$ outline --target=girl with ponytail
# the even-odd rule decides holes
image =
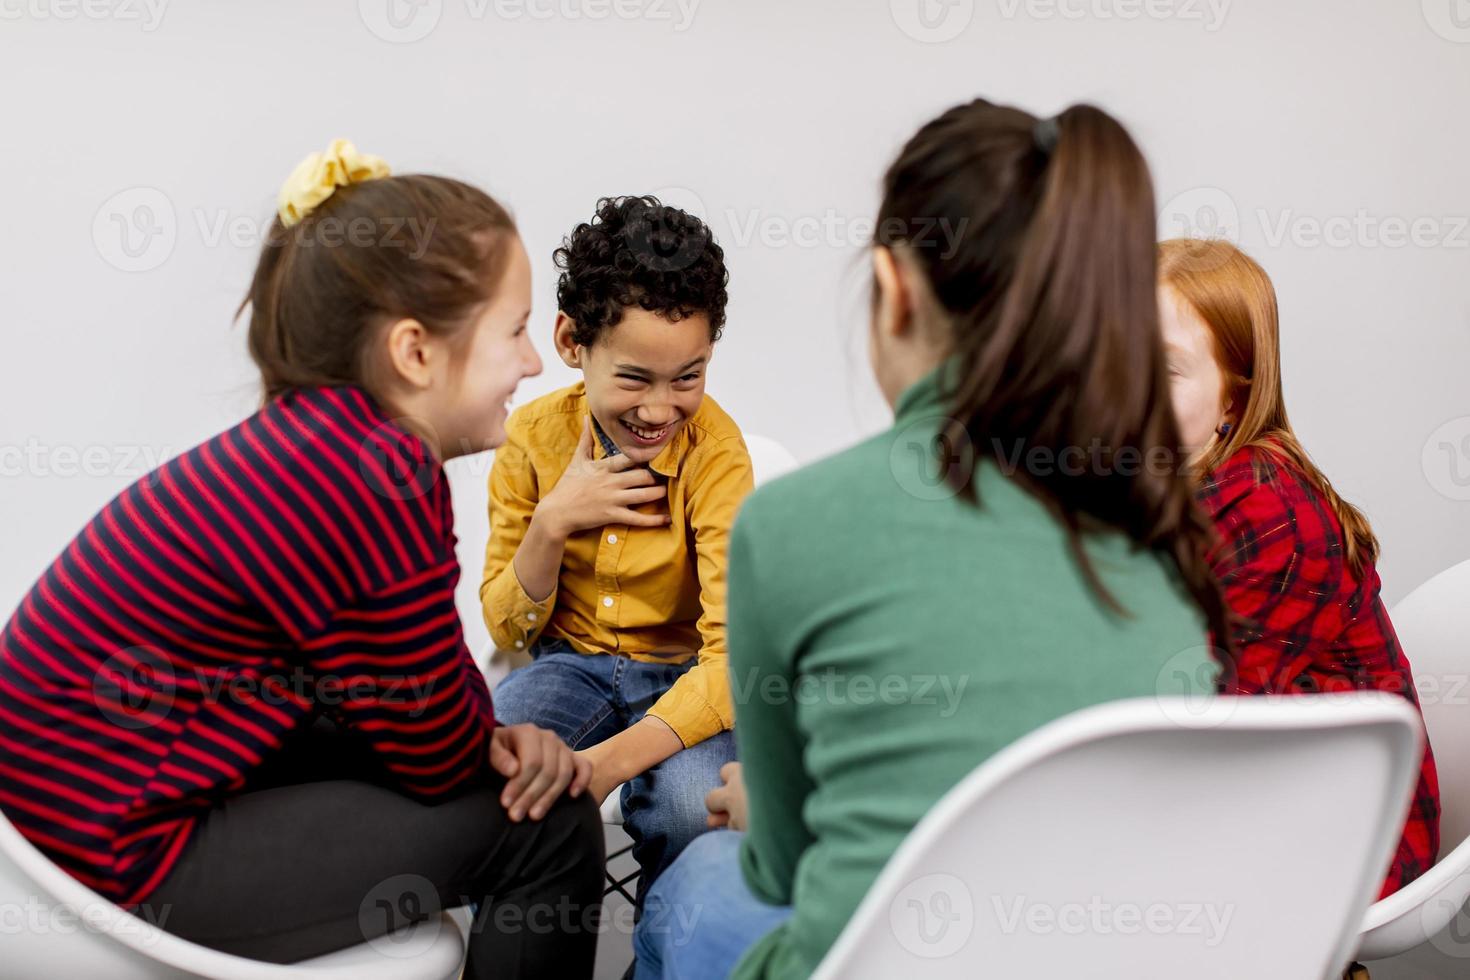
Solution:
[[[1050,120],[979,100],[943,112],[910,138],[885,176],[872,249],[871,369],[897,417],[890,431],[757,489],[744,503],[729,542],[729,644],[739,757],[707,802],[716,831],[696,839],[650,891],[635,941],[640,976],[802,977],[816,968],[899,843],[940,797],[984,760],[1039,726],[1080,708],[1115,699],[1214,687],[1216,669],[1205,636],[1225,628],[1225,606],[1204,559],[1211,533],[1174,452],[1180,441],[1169,400],[1155,296],[1155,209],[1147,165],[1124,128],[1101,109],[1079,104]]]
[[[550,730],[498,723],[484,677],[467,649],[454,602],[459,571],[444,460],[502,444],[509,397],[542,366],[525,332],[532,292],[529,259],[507,210],[475,186],[436,175],[390,175],[384,162],[340,140],[306,158],[286,181],[246,299],[249,349],[262,377],[261,410],[144,477],[103,508],[44,573],[0,635],[0,810],[30,842],[89,889],[183,939],[252,960],[287,964],[370,942],[381,956],[404,955],[394,931],[421,920],[430,939],[444,909],[477,906],[464,977],[591,977],[601,903],[603,836],[596,808],[584,791],[594,772]],[[504,929],[502,921],[554,908],[547,928]],[[23,963],[6,975],[39,975]]]
[[[1412,674],[1380,596],[1380,582],[1374,566],[1380,548],[1364,514],[1342,498],[1300,445],[1286,414],[1281,378],[1276,294],[1264,269],[1235,246],[1220,240],[1170,240],[1159,245],[1159,301],[1174,404],[1203,507],[1212,518],[1221,540],[1208,554],[1234,616],[1231,634],[1236,656],[1221,688],[1231,694],[1277,694],[1378,689],[1399,693],[1417,704]],[[1384,897],[1416,878],[1433,864],[1438,850],[1439,801],[1434,757],[1426,741],[1419,783],[1395,859],[1381,888]]]

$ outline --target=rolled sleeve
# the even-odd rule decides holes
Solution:
[[[649,714],[666,722],[688,747],[733,727],[735,721],[728,666],[726,585],[730,530],[742,502],[753,488],[753,472],[748,450],[738,434],[704,445],[686,462],[690,487],[686,503],[689,529],[693,537],[702,611],[697,626],[702,641],[697,663],[656,702]]]
[[[662,696],[646,714],[663,721],[677,734],[686,749],[732,727],[733,720],[721,714],[698,689],[705,686],[710,673],[723,678],[723,665],[711,671],[703,663],[693,668]],[[723,680],[726,701],[729,697],[729,680]],[[696,672],[704,672],[704,676],[696,678]],[[692,679],[695,684],[685,684]]]

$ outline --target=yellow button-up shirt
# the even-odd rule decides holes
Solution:
[[[571,461],[588,411],[584,384],[580,382],[526,404],[509,417],[506,442],[496,450],[489,480],[491,532],[480,593],[486,623],[497,648],[526,650],[541,636],[566,639],[577,651],[591,655],[623,654],[640,661],[682,663],[696,657],[698,661],[647,712],[667,723],[687,748],[734,725],[734,713],[727,667],[725,586],[727,537],[738,507],[753,485],[750,457],[737,425],[709,396],[648,466],[667,483],[667,499],[636,507],[646,513],[669,510],[671,525],[653,528],[612,525],[575,533],[567,541],[556,588],[543,602],[533,602],[522,587],[512,563],[539,500],[553,488]],[[594,439],[594,453],[605,455]]]

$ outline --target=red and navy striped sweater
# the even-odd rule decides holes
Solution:
[[[489,693],[465,646],[453,599],[458,577],[449,493],[438,463],[420,439],[395,426],[363,390],[338,386],[288,393],[243,422],[156,470],[122,493],[93,518],[27,595],[0,637],[0,809],[28,839],[79,880],[124,906],[144,900],[169,873],[202,813],[243,787],[248,776],[319,710],[363,735],[405,793],[430,803],[480,780],[488,771],[489,737],[495,723]]]

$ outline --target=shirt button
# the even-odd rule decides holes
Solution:
[[[610,533],[607,538],[607,543],[616,543],[618,539],[616,533]]]
[[[533,612],[527,613],[527,617],[528,621],[535,622],[537,618],[536,614]]]
[[[606,607],[611,607],[614,603],[613,597],[603,597],[603,605]]]

